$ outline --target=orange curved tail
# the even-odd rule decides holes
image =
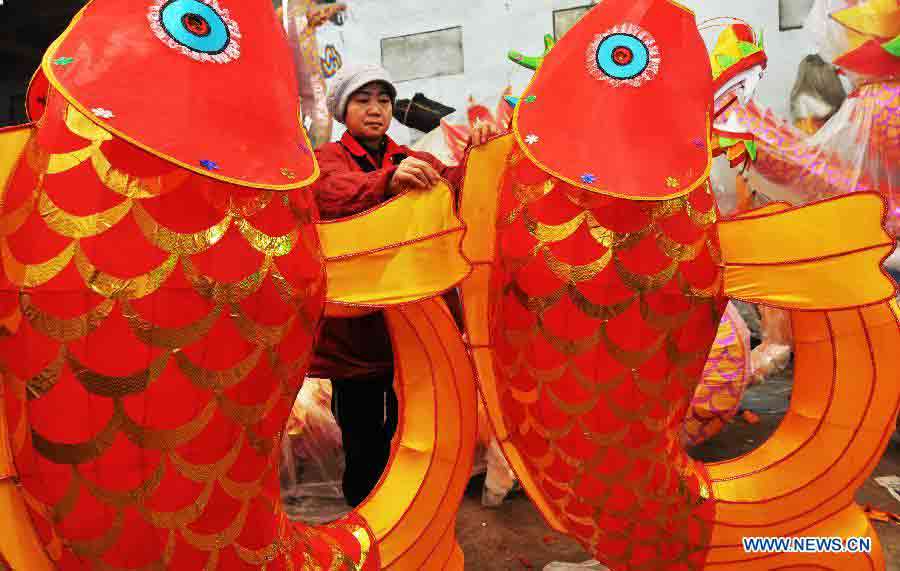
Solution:
[[[893,297],[895,284],[879,273],[880,263],[893,248],[893,241],[875,221],[885,212],[881,197],[871,194],[858,194],[796,209],[777,204],[720,224],[727,295],[791,310],[796,356],[794,387],[789,411],[775,434],[757,450],[733,460],[707,466],[716,503],[712,540],[706,566],[711,569],[746,570],[781,568],[845,571],[883,569],[885,564],[876,534],[854,499],[855,492],[877,465],[894,430],[900,397],[900,362],[895,358],[900,347],[900,309]],[[871,537],[872,552],[852,554],[746,554],[741,538],[759,536]]]

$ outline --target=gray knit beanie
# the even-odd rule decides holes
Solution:
[[[344,122],[346,110],[350,96],[363,86],[375,81],[382,82],[387,85],[392,99],[396,98],[397,92],[388,72],[380,66],[372,64],[358,64],[342,67],[334,77],[331,88],[326,101],[329,112],[340,123]]]

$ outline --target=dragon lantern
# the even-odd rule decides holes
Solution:
[[[817,0],[807,25],[817,36],[820,52],[853,81],[855,89],[834,116],[814,135],[808,136],[754,102],[732,108],[729,121],[752,133],[756,139],[756,158],[753,183],[759,191],[776,199],[799,204],[858,191],[876,191],[885,196],[889,205],[888,227],[895,236],[900,226],[900,90],[900,7],[895,0]]]

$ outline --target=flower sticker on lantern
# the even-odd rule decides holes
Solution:
[[[622,24],[596,36],[595,40],[589,45],[586,55],[588,71],[596,78],[617,87],[624,86],[639,87],[657,76],[661,60],[660,51],[653,36],[639,26],[632,24]]]
[[[148,15],[151,28],[157,37],[170,47],[197,61],[206,62],[227,63],[236,59],[241,55],[238,40],[241,36],[237,23],[230,18],[228,10],[220,7],[217,0],[156,0],[151,6]]]

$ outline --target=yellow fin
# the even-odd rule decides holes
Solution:
[[[453,193],[448,184],[443,181],[428,191],[410,191],[364,214],[334,221],[316,224],[326,262],[329,303],[374,307],[395,305],[428,299],[454,287],[470,273],[471,266],[462,253],[462,241],[465,230],[455,211]]]
[[[882,270],[881,263],[895,246],[895,242],[882,225],[886,205],[881,196],[874,193],[855,193],[842,197],[811,204],[803,207],[778,211],[784,206],[774,206],[733,219],[720,222],[718,226],[725,276],[725,294],[732,298],[786,308],[806,310],[834,310],[867,305],[891,299],[895,293],[895,286]]]
[[[900,34],[900,11],[895,0],[869,0],[854,6],[834,12],[831,17],[840,24],[847,28],[865,36],[890,40]]]
[[[475,365],[482,401],[500,446],[510,466],[540,513],[551,528],[562,533],[567,533],[564,523],[554,513],[551,500],[545,495],[515,447],[510,442],[510,433],[503,415],[498,384],[494,371],[494,360],[489,323],[490,304],[489,291],[495,255],[496,222],[500,189],[507,168],[522,160],[528,160],[519,149],[512,135],[505,135],[473,149],[467,158],[461,209],[463,219],[468,228],[464,243],[464,251],[475,267],[470,277],[462,283],[461,289],[468,341]]]
[[[17,484],[17,471],[13,461],[12,443],[4,399],[5,380],[0,376],[0,515],[0,561],[6,560],[13,570],[52,571],[56,568],[51,562],[43,545],[32,524],[31,517],[27,511],[25,501]]]

